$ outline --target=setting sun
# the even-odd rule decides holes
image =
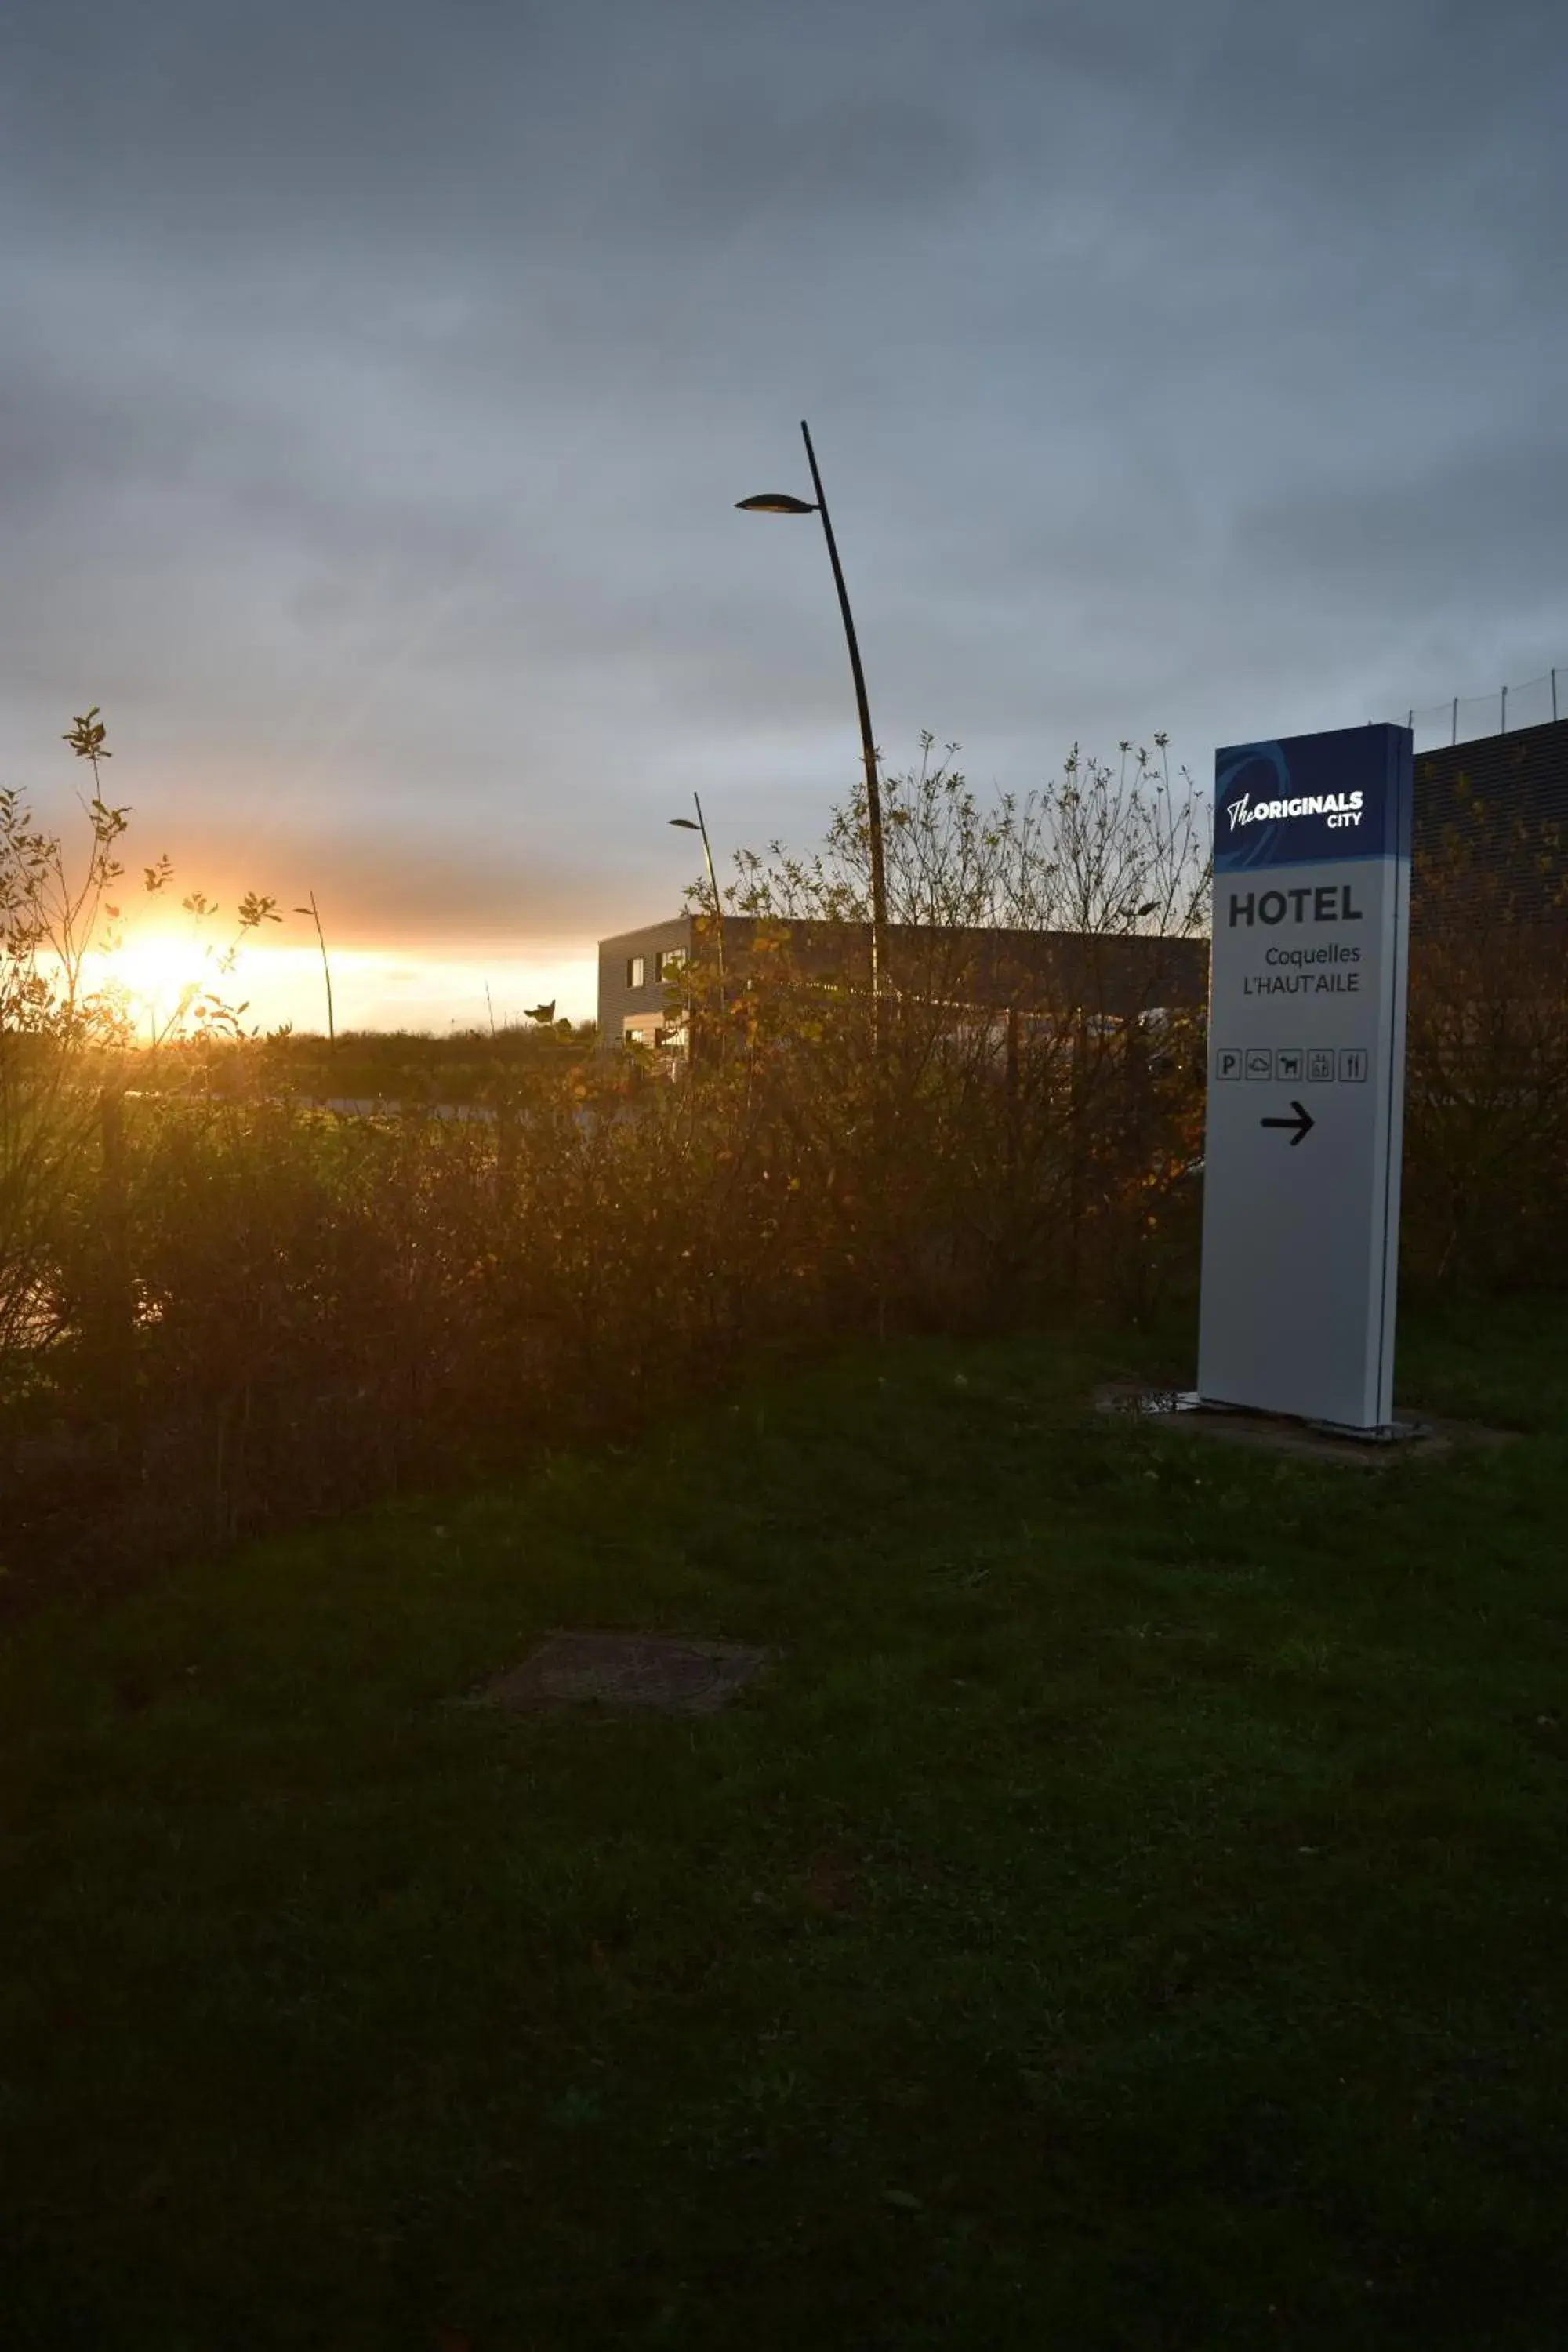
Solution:
[[[126,942],[108,957],[117,979],[130,992],[152,1000],[176,999],[188,987],[206,986],[217,961],[212,948],[166,933],[153,933]]]
[[[138,1025],[151,1024],[159,1030],[177,1018],[183,1003],[209,992],[222,997],[233,977],[220,969],[226,942],[202,940],[190,931],[162,926],[133,930],[118,944],[99,949],[89,959],[89,983],[122,992]]]
[[[523,1007],[540,998],[555,998],[568,1019],[593,1017],[596,961],[562,954],[559,941],[543,940],[521,953],[510,943],[480,949],[452,944],[341,948],[331,955],[341,1028],[388,1028],[434,1031],[515,1027],[524,1021]],[[132,929],[120,945],[92,950],[83,974],[89,987],[122,991],[134,1026],[145,1042],[149,1026],[161,1034],[175,1021],[184,990],[195,992],[181,1027],[189,1027],[197,999],[207,994],[237,1013],[244,1006],[244,1028],[266,1033],[283,1024],[302,1031],[325,1031],[321,966],[317,948],[249,934],[239,941],[231,970],[223,967],[233,936],[220,919],[210,940],[169,923]]]

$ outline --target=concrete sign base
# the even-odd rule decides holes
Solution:
[[[1153,1390],[1121,1381],[1102,1387],[1094,1396],[1097,1412],[1154,1428],[1279,1454],[1303,1460],[1374,1470],[1390,1465],[1438,1458],[1460,1449],[1501,1447],[1516,1441],[1517,1433],[1437,1418],[1405,1416],[1380,1431],[1338,1429],[1289,1416],[1211,1406],[1191,1392]]]

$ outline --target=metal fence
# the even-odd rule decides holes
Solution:
[[[1568,714],[1568,667],[1555,667],[1545,675],[1516,686],[1505,686],[1486,696],[1452,698],[1452,701],[1390,715],[1396,724],[1401,717],[1415,736],[1415,750],[1422,751],[1557,721]]]

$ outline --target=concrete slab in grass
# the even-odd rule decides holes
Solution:
[[[1463,1448],[1495,1448],[1513,1442],[1519,1433],[1429,1416],[1400,1415],[1390,1438],[1368,1438],[1285,1416],[1237,1408],[1196,1406],[1187,1394],[1121,1382],[1106,1385],[1095,1394],[1097,1411],[1142,1423],[1147,1426],[1253,1447],[1302,1459],[1363,1468],[1379,1468],[1394,1462],[1447,1456]]]
[[[590,1702],[612,1708],[701,1717],[720,1711],[776,1657],[771,1649],[722,1641],[559,1630],[552,1633],[535,1653],[481,1693],[481,1702],[525,1711],[552,1710]]]

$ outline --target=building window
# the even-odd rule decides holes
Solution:
[[[638,989],[645,985],[646,974],[645,959],[639,955],[626,959],[626,975],[627,988]]]
[[[682,969],[686,961],[686,952],[684,949],[658,951],[656,957],[656,978],[661,982],[668,980]]]

